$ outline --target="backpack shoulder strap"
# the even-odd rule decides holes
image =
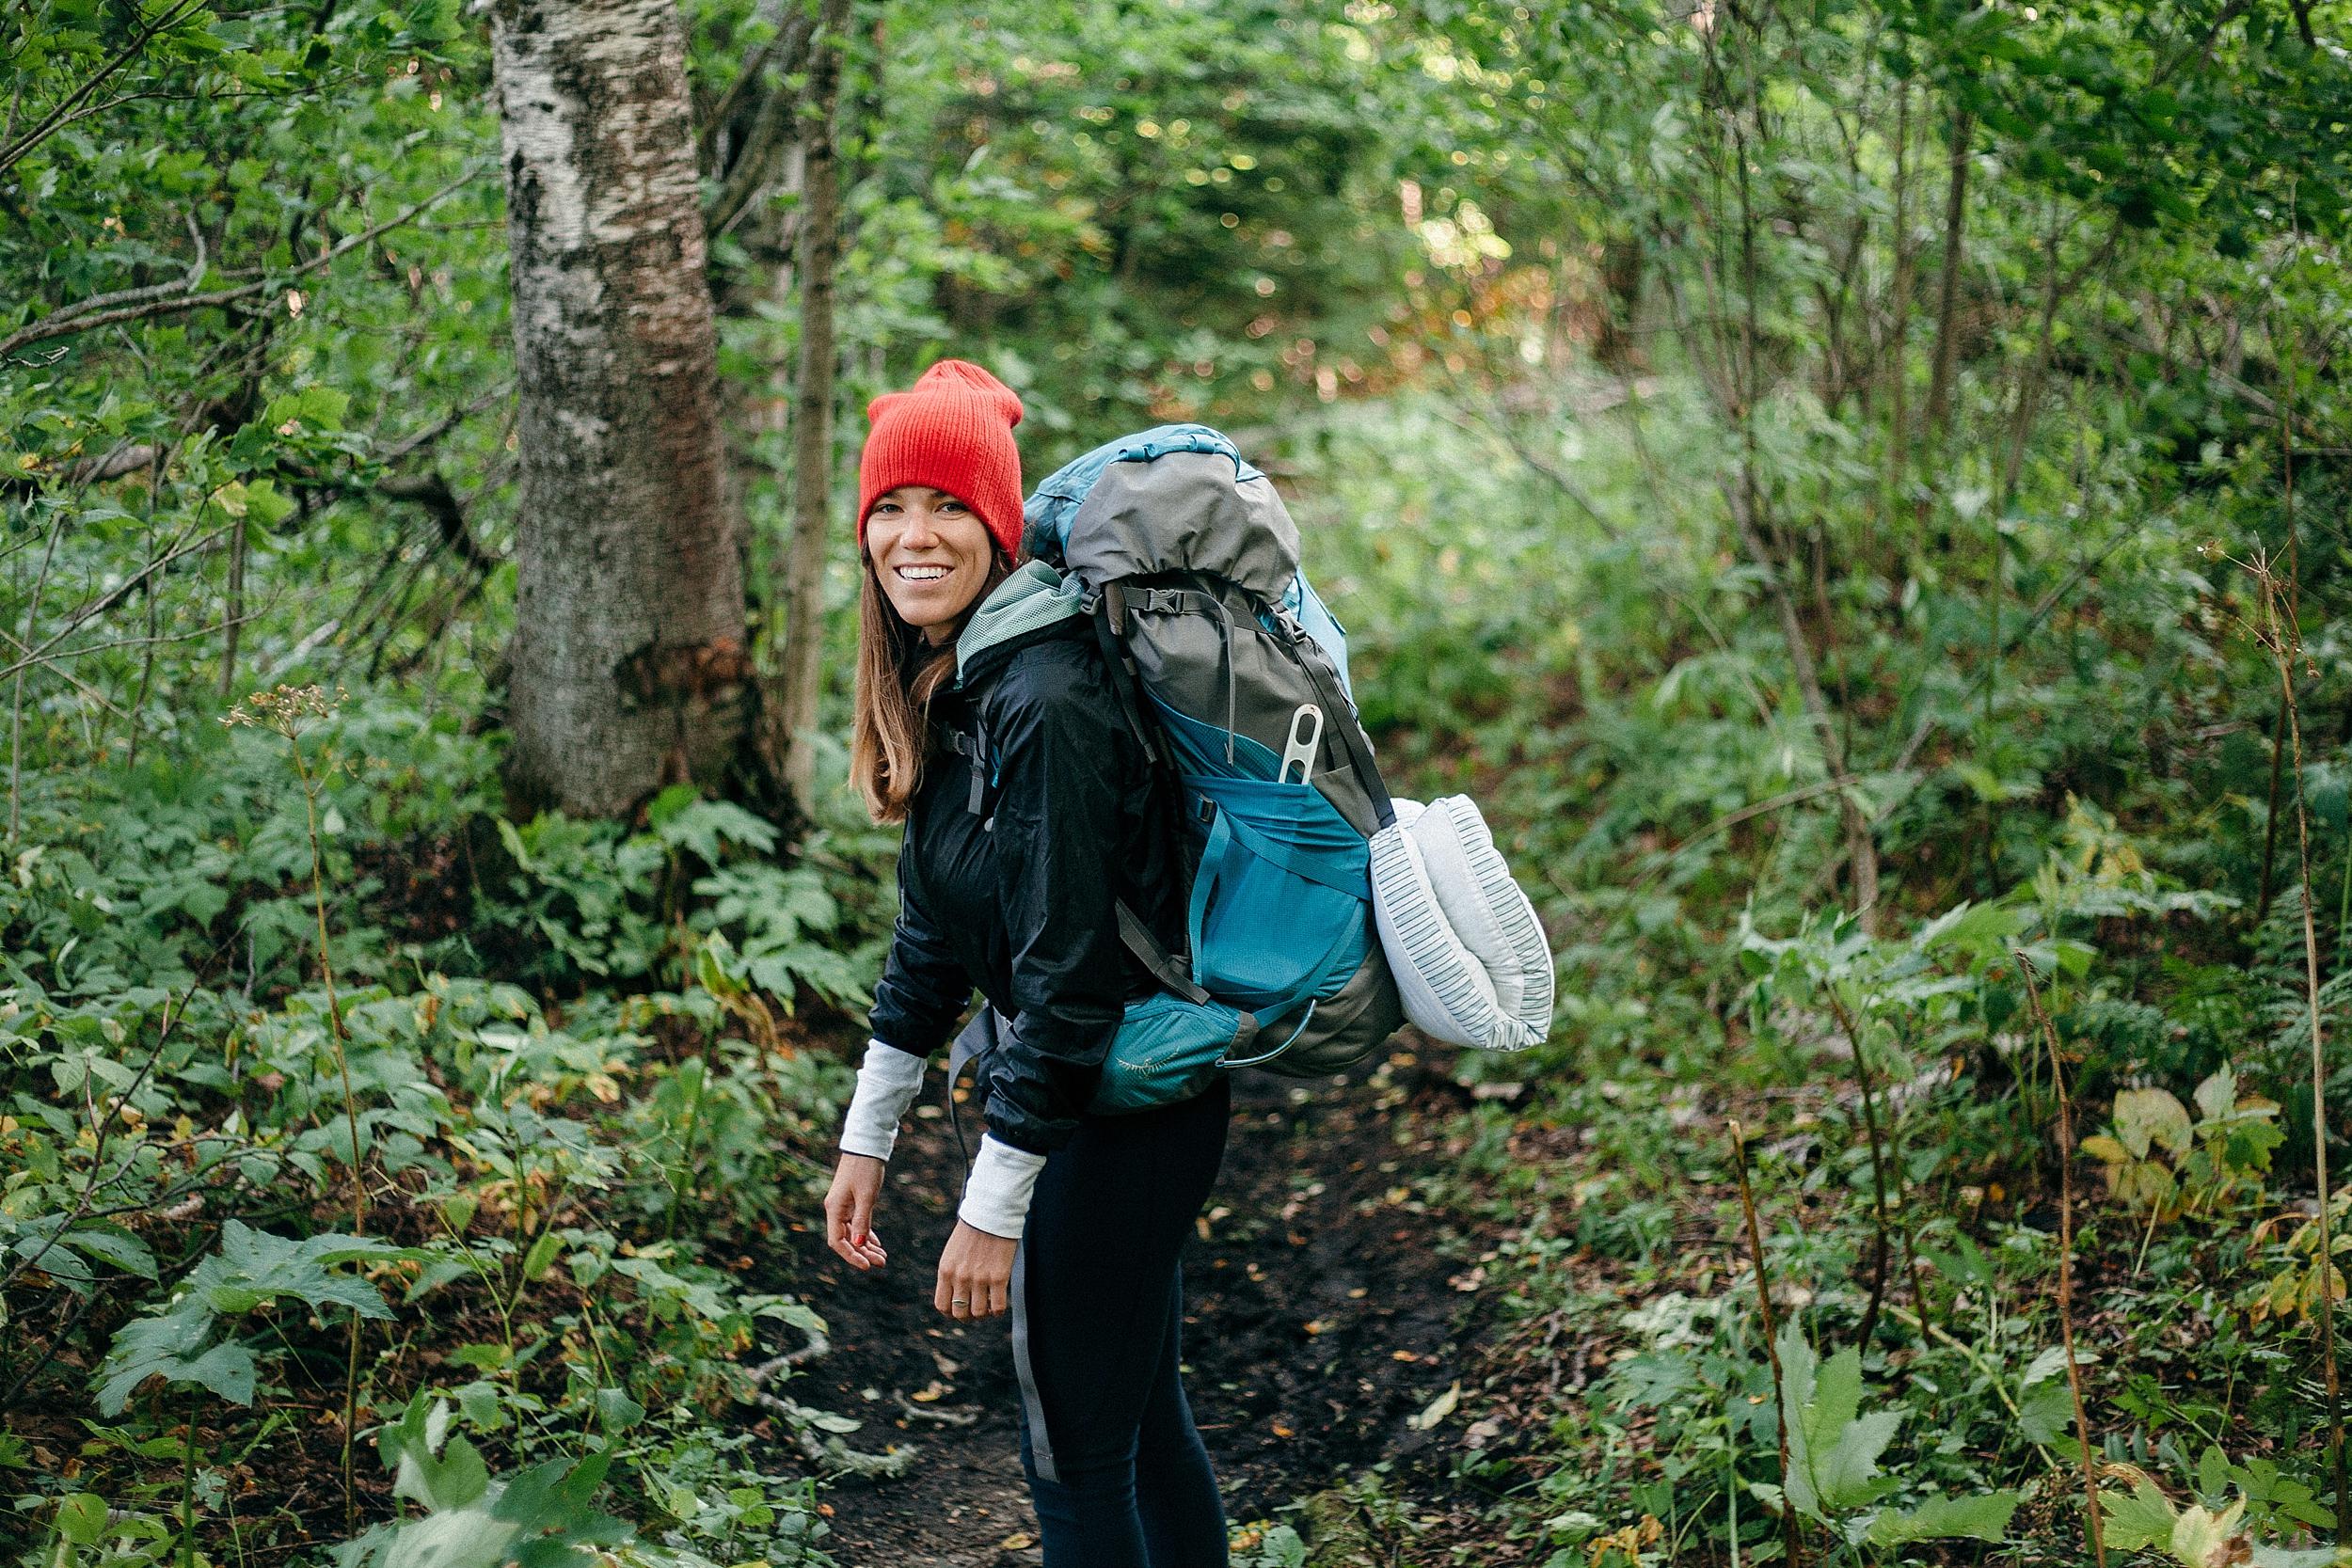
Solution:
[[[998,773],[998,760],[991,754],[987,742],[984,724],[975,711],[973,730],[968,734],[960,729],[950,729],[947,744],[950,751],[966,758],[969,766],[969,784],[965,809],[972,816],[983,816],[988,790],[995,784]]]
[[[1128,726],[1143,749],[1147,763],[1155,765],[1163,759],[1151,726],[1147,725],[1138,697],[1140,674],[1123,641],[1126,614],[1122,585],[1113,581],[1082,602],[1082,608],[1089,612],[1107,672]]]

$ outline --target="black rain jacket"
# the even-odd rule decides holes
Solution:
[[[935,744],[909,813],[898,865],[901,906],[871,1014],[875,1039],[927,1057],[950,1037],[977,988],[1009,1025],[978,1069],[977,1093],[987,1128],[1001,1141],[1031,1152],[1049,1152],[1066,1143],[1094,1095],[1104,1056],[1127,1004],[1157,984],[1120,941],[1115,905],[1122,898],[1170,951],[1182,951],[1187,916],[1169,781],[1148,758],[1126,720],[1089,618],[1075,618],[1024,635],[977,654],[958,687],[941,689],[930,706]],[[981,758],[977,812],[972,754]]]

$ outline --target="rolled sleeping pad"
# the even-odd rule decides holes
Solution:
[[[1552,956],[1533,905],[1514,881],[1474,801],[1454,795],[1427,803],[1395,799],[1396,822],[1375,834],[1369,843],[1375,924],[1408,1021],[1435,1039],[1486,1050],[1520,1051],[1540,1043],[1549,1033],[1555,993]]]

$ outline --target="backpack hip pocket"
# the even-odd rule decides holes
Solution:
[[[1269,1028],[1277,1017],[1341,985],[1361,963],[1369,944],[1369,866],[1366,842],[1316,788],[1265,780],[1188,775],[1182,782],[1203,802],[1210,818],[1187,915],[1195,982],[1219,999],[1254,1011]]]

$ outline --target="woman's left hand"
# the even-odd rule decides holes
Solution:
[[[938,1310],[959,1321],[977,1321],[1005,1313],[1009,1307],[1009,1284],[1018,1241],[991,1235],[959,1220],[943,1252],[939,1265],[934,1303]]]

